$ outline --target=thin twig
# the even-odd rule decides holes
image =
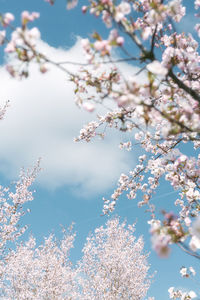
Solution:
[[[190,251],[188,247],[181,242],[178,242],[177,244],[183,251],[192,256],[198,259],[200,259],[200,255],[199,255],[194,252]]]
[[[129,58],[124,58],[111,61],[96,62],[98,65],[98,63],[101,64],[107,64],[116,63],[130,61],[135,60],[133,61],[138,60],[136,57],[131,57]],[[71,61],[61,61],[63,62],[58,62],[55,64],[60,65],[69,64],[73,65],[84,66],[88,66],[94,64],[92,63],[83,63]]]

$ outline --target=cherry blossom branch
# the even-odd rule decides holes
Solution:
[[[178,242],[177,245],[185,252],[191,256],[192,256],[200,260],[200,255],[196,254],[196,253],[191,251],[187,245],[186,245],[182,242]]]
[[[174,74],[172,69],[170,69],[168,75],[179,87],[180,88],[182,89],[190,95],[196,100],[200,103],[200,95],[195,91],[191,88],[184,84],[183,81],[182,81]]]
[[[198,132],[196,133],[200,134],[200,132],[199,132],[194,129],[190,128],[184,124],[177,120],[172,118],[169,114],[162,111],[155,106],[156,105],[151,104],[149,105],[143,102],[142,105],[143,105],[147,107],[152,108],[156,110],[158,112],[165,118],[173,124],[174,123],[178,125],[182,128],[189,132]]]
[[[119,62],[134,61],[139,59],[135,57],[129,57],[131,58],[126,58],[118,59],[110,61],[106,61],[96,62],[98,64],[100,63],[101,65],[108,64],[121,63]],[[62,62],[57,62],[56,64],[58,65],[69,64],[81,66],[89,66],[94,64],[90,62],[91,63],[82,63],[71,61],[64,61]]]

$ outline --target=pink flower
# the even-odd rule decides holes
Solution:
[[[85,13],[87,12],[87,6],[82,6],[82,12]]]
[[[95,108],[94,104],[93,104],[89,102],[84,102],[82,106],[85,110],[89,112],[93,112]]]
[[[110,52],[111,48],[111,46],[110,46],[108,41],[107,40],[104,40],[100,41],[96,41],[94,44],[94,46],[95,50],[100,51]]]
[[[40,72],[44,74],[45,73],[49,70],[48,69],[45,64],[41,64],[43,65],[40,65]]]
[[[166,76],[168,72],[168,69],[162,66],[162,64],[158,61],[154,60],[154,61],[146,66],[147,70],[152,73],[156,75],[162,76]]]
[[[183,267],[180,269],[180,273],[182,277],[189,277],[189,274],[187,272],[187,268],[186,267]]]
[[[118,22],[122,21],[125,16],[126,15],[130,14],[131,10],[131,8],[130,4],[124,1],[122,1],[116,8],[115,21]]]
[[[14,43],[11,41],[11,42],[7,44],[6,48],[4,49],[5,53],[11,53],[15,52],[16,48]]]
[[[124,38],[120,36],[118,37],[117,37],[116,41],[119,46],[122,46],[124,43]]]
[[[31,22],[38,18],[39,18],[40,14],[36,12],[31,13],[31,14],[27,11],[23,11],[21,15],[22,23],[24,26],[27,22]]]
[[[14,66],[8,65],[6,65],[6,69],[11,76],[14,77],[16,76],[16,72],[13,67]]]
[[[112,19],[110,13],[105,10],[103,10],[102,15],[102,19],[105,24],[107,27],[108,28],[110,28],[112,25]]]
[[[82,39],[81,42],[81,44],[84,50],[87,52],[90,50],[90,44],[89,39]]]
[[[171,241],[171,236],[167,235],[169,234],[163,234],[165,233],[160,234],[154,233],[151,240],[152,240],[152,246],[153,248],[159,256],[164,258],[169,256],[170,251],[169,244]]]
[[[200,6],[200,0],[195,0],[195,4],[194,2],[195,6],[195,9],[198,9]]]
[[[35,40],[40,38],[40,32],[37,27],[34,27],[28,31],[28,37]]]
[[[14,22],[15,17],[14,19],[14,15],[8,12],[9,13],[4,14],[3,19],[3,23],[4,27],[8,26],[13,20]]]
[[[190,239],[189,245],[190,249],[195,252],[199,249],[200,249],[200,239],[196,236],[192,236],[191,241]]]
[[[195,25],[195,30],[196,30],[199,37],[200,37],[200,24],[199,23]]]
[[[194,222],[192,226],[192,234],[199,238],[200,240],[200,215]]]
[[[184,220],[185,223],[187,227],[189,227],[191,223],[191,219],[188,217],[187,216]]]
[[[68,0],[67,2],[67,6],[66,7],[68,10],[73,9],[76,5],[77,7],[78,1],[79,0]]]

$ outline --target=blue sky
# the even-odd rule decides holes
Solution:
[[[100,217],[103,202],[102,197],[109,197],[116,185],[117,179],[121,172],[127,172],[134,164],[140,149],[136,149],[135,152],[129,153],[118,149],[119,140],[126,138],[115,132],[108,132],[108,137],[103,141],[96,140],[90,144],[73,144],[73,137],[77,136],[82,125],[95,118],[95,113],[91,115],[78,109],[73,102],[73,85],[67,81],[66,75],[53,68],[44,75],[39,74],[38,70],[34,67],[28,80],[21,82],[10,79],[3,69],[0,70],[1,81],[0,98],[2,102],[10,98],[11,106],[7,113],[6,119],[0,124],[1,145],[0,154],[0,182],[5,185],[17,177],[20,167],[32,166],[38,157],[42,157],[42,171],[35,186],[35,200],[27,206],[31,208],[31,213],[23,218],[23,222],[30,225],[30,230],[39,242],[52,231],[59,236],[60,224],[68,226],[74,221],[77,234],[74,251],[72,253],[72,260],[76,261],[81,255],[81,249],[88,233],[98,226],[106,222],[106,217]],[[40,12],[40,18],[33,24],[40,28],[42,41],[41,49],[58,61],[64,58],[79,61],[83,60],[80,44],[77,40],[78,35],[83,38],[88,37],[96,29],[106,36],[107,32],[101,22],[96,18],[82,14],[79,7],[69,12],[65,10],[65,1],[57,0],[55,5],[51,6],[42,0],[18,0],[16,5],[16,0],[0,0],[0,9],[2,13],[11,12],[15,14],[16,18],[15,26],[20,19],[20,13],[24,10]],[[157,299],[168,299],[167,289],[171,286],[193,288],[193,284],[188,280],[182,279],[179,275],[179,269],[183,264],[188,267],[197,264],[196,260],[192,259],[173,246],[171,257],[167,260],[158,258],[152,251],[149,258],[151,265],[151,272],[158,271],[149,293]],[[137,221],[137,235],[144,235],[146,252],[151,251],[150,238],[147,225],[148,215],[142,208],[138,210],[137,201],[126,200],[125,194],[118,203],[115,213],[126,219],[131,223]],[[155,201],[160,208],[173,209],[172,202],[176,196],[168,185],[162,185],[155,197]],[[132,72],[135,67],[122,64],[123,72]],[[3,62],[3,52],[0,48],[0,61]]]

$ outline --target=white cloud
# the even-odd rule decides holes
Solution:
[[[43,75],[38,72],[38,67],[34,66],[28,79],[21,81],[12,80],[2,67],[0,73],[1,80],[0,99],[2,103],[9,98],[11,105],[7,112],[5,119],[0,122],[0,137],[1,141],[0,154],[0,171],[4,173],[8,178],[13,178],[17,173],[21,166],[30,166],[36,161],[38,157],[42,157],[42,167],[44,170],[41,174],[39,180],[43,186],[54,189],[63,185],[68,185],[79,186],[82,193],[88,193],[103,192],[113,184],[117,179],[122,171],[125,172],[130,169],[130,160],[126,152],[121,150],[116,147],[119,142],[119,136],[116,134],[111,134],[108,140],[102,141],[96,140],[90,143],[74,143],[73,138],[78,135],[79,131],[85,123],[95,118],[95,114],[90,114],[81,110],[74,104],[73,97],[73,84],[68,81],[65,74],[59,70],[51,66],[51,70]],[[83,61],[79,41],[75,46],[67,51],[53,48],[44,43],[41,44],[42,51],[45,52],[56,61],[68,60],[73,61]],[[126,68],[130,72],[130,66]]]

